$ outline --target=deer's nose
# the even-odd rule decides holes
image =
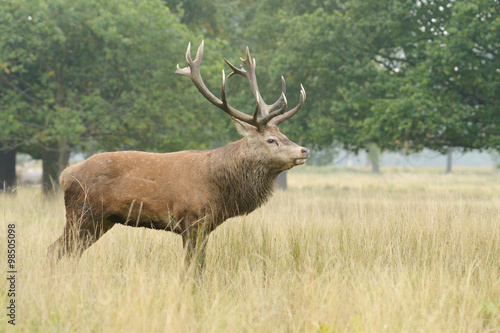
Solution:
[[[309,149],[305,148],[302,148],[301,153],[302,151],[302,153],[305,158],[309,158],[310,157],[310,153]]]

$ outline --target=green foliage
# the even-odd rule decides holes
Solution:
[[[498,100],[500,84],[498,73],[498,28],[492,33],[491,27],[498,27],[498,2],[488,1],[475,1],[474,5],[452,2],[420,4],[413,9],[411,20],[416,22],[417,30],[411,30],[406,38],[407,43],[401,43],[399,48],[394,49],[394,56],[399,56],[403,61],[392,62],[390,57],[381,58],[387,71],[383,73],[386,88],[390,95],[385,98],[378,97],[372,108],[373,115],[366,120],[372,136],[376,133],[388,133],[387,142],[392,138],[394,143],[417,149],[425,147],[445,152],[450,147],[461,147],[467,149],[494,147],[498,148],[499,123]]]
[[[283,73],[288,83],[288,96],[292,103],[298,99],[291,90],[303,82],[308,98],[303,110],[283,126],[288,134],[306,144],[323,147],[335,142],[350,150],[366,149],[372,141],[383,149],[419,150],[425,147],[443,151],[454,146],[470,149],[491,147],[497,150],[500,145],[498,101],[500,82],[498,73],[499,1],[478,0],[463,2],[448,1],[430,2],[395,0],[389,2],[354,0],[338,3],[334,1],[315,2],[305,5],[290,1],[259,1],[249,9],[249,5],[241,5],[240,17],[246,18],[239,26],[245,29],[233,29],[235,42],[240,43],[241,38],[258,50],[260,65],[259,77],[262,91],[277,91],[279,84],[275,79]]]
[[[218,130],[218,123],[213,121],[210,129],[205,124],[212,116],[200,107],[202,101],[188,84],[174,74],[176,63],[182,61],[187,42],[196,39],[160,1],[130,1],[110,2],[88,1],[49,1],[16,0],[2,3],[2,12],[6,13],[0,24],[0,54],[2,110],[1,121],[6,121],[8,130],[0,135],[0,142],[13,141],[18,145],[37,145],[45,147],[54,142],[62,142],[66,145],[100,148],[110,150],[135,148],[161,150],[174,150],[199,147],[210,147],[213,136]]]
[[[445,151],[450,147],[490,149],[500,148],[500,81],[498,61],[500,20],[498,0],[451,1],[369,0],[332,1],[328,0],[306,2],[287,0],[244,2],[239,0],[195,1],[126,0],[118,2],[9,0],[0,3],[0,121],[4,125],[0,136],[0,146],[47,147],[57,142],[70,147],[80,146],[84,149],[124,149],[173,150],[209,147],[223,143],[228,137],[238,138],[228,118],[204,100],[188,80],[173,75],[176,63],[184,66],[184,51],[189,40],[195,49],[204,34],[207,43],[202,70],[207,85],[217,94],[223,55],[236,64],[248,44],[257,62],[257,73],[262,94],[268,103],[279,97],[281,74],[287,81],[287,98],[291,107],[298,103],[300,83],[304,85],[308,97],[302,111],[282,125],[284,131],[294,140],[318,149],[336,144],[353,151],[367,149],[372,142],[382,149],[420,150],[425,147]],[[228,84],[228,97],[231,105],[250,113],[255,104],[246,80],[234,78]]]
[[[212,37],[219,33],[220,30],[217,18],[217,9],[216,2],[208,0],[190,0],[186,1],[170,0],[164,0],[165,5],[169,8],[171,12],[179,18],[181,23],[186,25],[191,30],[200,32],[206,35],[212,36]]]

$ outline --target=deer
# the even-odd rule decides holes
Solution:
[[[207,240],[211,232],[229,218],[249,214],[267,201],[272,194],[277,176],[282,172],[305,163],[310,155],[310,150],[293,142],[278,130],[278,125],[293,116],[302,106],[306,98],[305,88],[301,85],[299,103],[288,111],[288,103],[285,95],[286,85],[282,76],[282,93],[274,104],[266,104],[259,91],[255,72],[256,64],[247,47],[246,56],[239,68],[224,58],[232,71],[227,77],[223,69],[220,99],[213,94],[204,83],[200,70],[205,45],[203,40],[193,61],[191,57],[191,42],[187,46],[186,57],[188,67],[182,68],[177,64],[176,74],[188,77],[203,96],[212,104],[230,116],[234,125],[243,138],[216,149],[201,151],[183,151],[164,153],[155,153],[135,151],[121,151],[100,153],[65,169],[60,176],[60,182],[64,195],[66,222],[62,234],[48,249],[48,255],[57,260],[69,256],[78,257],[116,224],[170,231],[181,235],[186,255],[184,260],[188,265],[194,262],[203,269],[204,265]],[[240,75],[247,79],[257,102],[252,115],[235,109],[227,102],[226,83],[233,75]]]

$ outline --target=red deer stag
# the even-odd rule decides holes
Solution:
[[[168,153],[152,153],[133,151],[123,151],[98,154],[63,171],[60,180],[63,191],[66,211],[66,223],[62,236],[49,247],[49,255],[59,258],[65,255],[79,255],[95,242],[115,224],[172,231],[182,235],[183,243],[187,253],[186,261],[190,262],[193,257],[203,268],[205,247],[208,234],[227,219],[236,216],[250,213],[263,204],[271,195],[278,174],[297,165],[302,165],[310,155],[309,150],[294,143],[278,130],[278,125],[295,114],[302,106],[306,97],[305,90],[301,86],[300,101],[296,107],[287,111],[287,100],[285,96],[285,82],[282,77],[282,93],[277,101],[270,105],[265,103],[258,89],[255,71],[255,59],[251,58],[247,47],[246,59],[241,59],[245,65],[238,68],[224,59],[233,71],[226,77],[223,70],[221,100],[213,95],[203,82],[200,72],[204,45],[202,41],[193,62],[190,53],[190,43],[187,48],[186,59],[189,67],[181,68],[177,65],[176,73],[188,77],[207,100],[231,116],[238,131],[244,138],[218,149],[203,151],[184,151]],[[227,79],[236,74],[247,78],[257,103],[252,116],[237,110],[228,104],[225,86]]]

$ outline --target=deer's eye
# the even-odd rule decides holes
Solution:
[[[268,139],[267,142],[269,144],[277,144],[276,140],[272,139]]]

